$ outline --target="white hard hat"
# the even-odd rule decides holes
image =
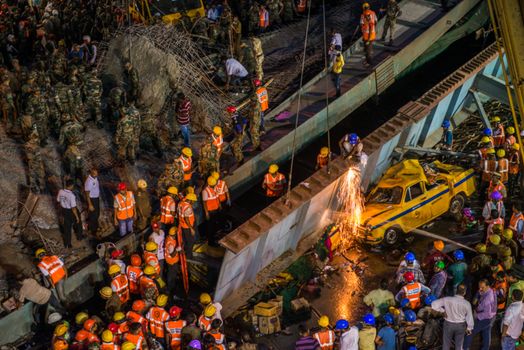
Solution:
[[[62,315],[60,313],[56,312],[49,314],[47,321],[48,324],[53,324],[61,320],[62,320]]]

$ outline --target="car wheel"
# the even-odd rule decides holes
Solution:
[[[386,230],[384,234],[384,241],[387,246],[392,246],[398,243],[399,237],[399,232],[397,229],[393,228],[390,228]]]
[[[458,216],[461,215],[465,203],[465,199],[464,195],[460,194],[458,194],[451,200],[449,208],[449,213],[454,216]]]

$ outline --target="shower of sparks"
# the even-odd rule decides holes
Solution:
[[[340,230],[341,236],[341,245],[342,249],[347,249],[354,240],[361,224],[361,220],[364,209],[364,198],[361,189],[361,174],[359,166],[355,165],[350,167],[342,181],[338,194],[338,198],[341,204],[341,208],[340,212],[342,213],[339,218],[337,224]]]

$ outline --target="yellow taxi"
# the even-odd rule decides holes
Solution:
[[[464,205],[466,198],[472,195],[476,189],[474,170],[435,161],[430,163],[422,163],[417,160],[410,159],[401,162],[389,168],[366,198],[365,210],[361,222],[360,238],[366,245],[375,246],[379,245],[390,246],[405,238],[405,234],[428,223],[446,212],[456,215],[460,214]]]

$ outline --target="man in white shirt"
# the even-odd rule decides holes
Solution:
[[[229,85],[232,81],[232,85],[241,86],[243,80],[247,78],[249,74],[245,67],[237,60],[233,58],[230,58],[225,61],[227,79],[226,82],[226,90],[229,90]]]
[[[521,334],[524,321],[524,313],[522,300],[524,295],[522,291],[518,289],[514,289],[511,296],[512,302],[505,311],[502,325],[501,346],[502,350],[514,350],[516,347],[516,343]]]
[[[358,350],[359,346],[359,332],[358,328],[354,326],[350,327],[350,326],[347,320],[342,319],[336,322],[335,331],[339,339],[339,350]]]
[[[152,241],[156,243],[158,247],[157,254],[161,271],[164,271],[165,251],[164,243],[165,239],[165,232],[161,229],[159,223],[155,222],[151,225],[152,229],[152,232],[149,237],[149,241]]]
[[[88,206],[88,224],[89,232],[94,236],[98,230],[99,225],[100,207],[100,187],[98,177],[98,171],[96,168],[92,168],[84,184],[84,190]]]
[[[466,288],[464,284],[460,284],[457,288],[455,296],[451,297],[446,297],[433,301],[431,307],[436,311],[440,312],[444,315],[443,336],[443,341],[442,350],[448,350],[451,348],[452,340],[454,340],[455,349],[462,350],[465,336],[466,334],[470,334],[474,326],[474,323],[471,304],[463,298],[466,293]]]
[[[71,239],[71,232],[74,228],[78,242],[84,238],[82,230],[82,226],[79,213],[77,206],[75,194],[72,191],[74,183],[70,179],[65,182],[65,189],[61,189],[58,193],[57,198],[57,202],[59,202],[61,208],[63,221],[62,231],[64,244],[65,248],[72,248]]]

